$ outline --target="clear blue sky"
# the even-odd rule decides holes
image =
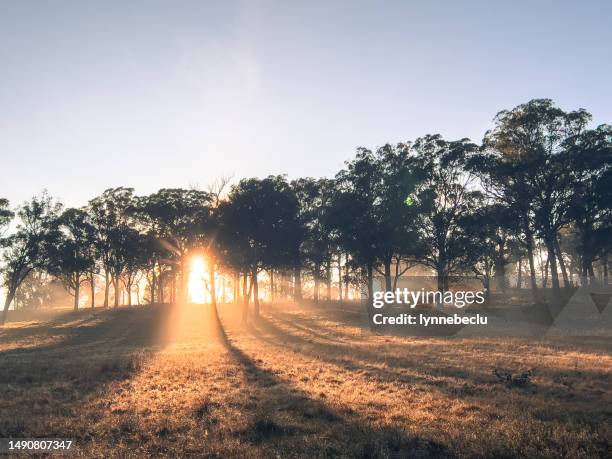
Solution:
[[[70,205],[80,205],[110,186],[134,186],[139,194],[165,187],[203,185],[222,175],[251,176],[286,173],[290,176],[333,176],[358,145],[372,147],[437,132],[450,139],[468,137],[479,142],[496,112],[536,97],[551,97],[564,109],[586,108],[594,115],[594,123],[612,122],[612,2],[566,1],[418,1],[389,2],[323,1],[58,1],[0,0],[0,194],[16,204],[45,188]]]

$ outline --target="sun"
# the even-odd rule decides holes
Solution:
[[[193,258],[190,264],[190,269],[188,283],[189,302],[201,304],[206,302],[205,280],[206,268],[204,260],[202,257],[198,256]]]

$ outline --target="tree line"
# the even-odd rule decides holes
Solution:
[[[4,323],[9,306],[37,279],[54,279],[73,295],[76,309],[83,289],[88,289],[92,308],[95,304],[97,285],[104,289],[104,307],[119,306],[122,294],[129,305],[136,286],[145,285],[146,302],[163,303],[186,300],[190,257],[196,254],[206,257],[209,278],[203,280],[216,311],[218,277],[230,280],[233,301],[242,303],[245,318],[250,301],[257,316],[260,303],[260,274],[265,272],[271,294],[302,300],[305,282],[318,302],[322,291],[332,300],[332,280],[337,272],[337,298],[346,298],[350,285],[361,287],[371,299],[376,275],[390,291],[412,266],[423,266],[436,276],[439,290],[447,290],[452,279],[467,276],[480,278],[487,293],[493,288],[504,290],[509,286],[509,270],[516,274],[516,287],[530,286],[534,302],[544,301],[542,290],[549,282],[554,296],[563,288],[607,281],[612,235],[612,127],[606,124],[590,129],[591,115],[583,109],[565,112],[548,99],[538,99],[498,113],[480,145],[466,139],[450,141],[439,135],[427,135],[410,142],[385,145],[373,150],[358,147],[356,154],[334,178],[288,180],[285,176],[242,179],[228,189],[224,180],[207,189],[162,189],[150,195],[137,196],[132,188],[110,188],[81,208],[65,208],[45,193],[12,210],[7,200],[0,199],[1,272],[6,298],[0,323]]]

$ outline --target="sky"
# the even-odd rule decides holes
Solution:
[[[565,111],[584,107],[593,114],[594,124],[612,123],[612,26],[612,2],[582,1],[402,1],[398,2],[320,1],[61,1],[0,0],[0,195],[17,204],[45,189],[68,205],[79,206],[111,186],[132,186],[142,195],[164,187],[204,187],[220,176],[246,177],[285,173],[290,178],[301,176],[333,176],[354,153],[357,146],[371,147],[405,141],[433,132],[452,140],[467,137],[479,142],[497,112],[537,98],[551,98]]]

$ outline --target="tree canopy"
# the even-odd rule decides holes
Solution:
[[[73,296],[78,309],[80,286],[88,282],[92,307],[98,290],[104,292],[103,305],[108,308],[112,289],[115,307],[123,301],[131,305],[133,292],[152,303],[186,301],[192,257],[205,257],[208,275],[203,281],[212,304],[232,286],[231,297],[247,306],[251,297],[257,314],[260,306],[261,275],[265,277],[272,299],[277,293],[300,301],[306,293],[319,302],[321,285],[325,285],[329,301],[333,283],[341,300],[352,287],[372,299],[375,277],[380,276],[384,290],[394,289],[400,277],[416,265],[437,278],[438,290],[447,290],[452,279],[460,277],[480,278],[486,290],[508,288],[510,271],[516,272],[516,286],[522,286],[523,266],[527,266],[534,301],[539,301],[549,276],[554,293],[579,281],[583,285],[608,276],[608,259],[612,244],[612,129],[608,124],[590,128],[591,115],[583,109],[566,112],[547,99],[538,99],[498,113],[480,145],[468,139],[448,140],[437,134],[372,149],[360,147],[334,178],[299,178],[289,181],[284,175],[241,179],[227,190],[165,189],[140,197],[129,187],[110,188],[81,208],[65,208],[44,194],[12,210],[6,199],[0,199],[1,274],[7,295],[2,320],[21,285],[35,272],[43,272],[62,283]]]

